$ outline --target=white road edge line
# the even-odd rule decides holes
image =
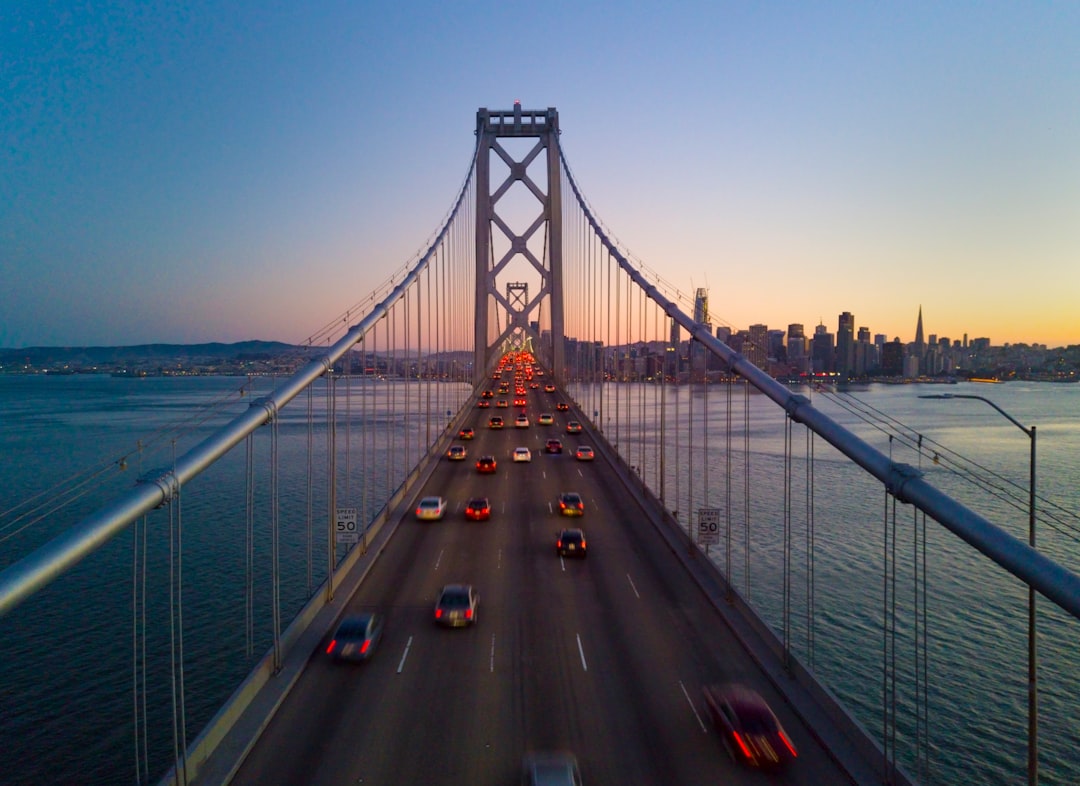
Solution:
[[[690,697],[682,681],[679,679],[679,685],[689,705],[703,732],[708,734],[708,731]]]
[[[640,600],[640,595],[637,590],[635,585],[629,573],[627,573],[626,576],[635,595]]]
[[[494,669],[495,647],[495,634],[492,634],[490,655],[489,670],[493,673]]]
[[[407,641],[403,654],[398,666],[397,671],[398,674],[402,673],[404,666],[406,660],[413,640],[413,636],[410,636]]]
[[[580,638],[580,634],[576,634],[577,642],[582,663],[584,671],[588,672],[588,668],[583,650],[583,646]]]

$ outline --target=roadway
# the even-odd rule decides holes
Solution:
[[[574,460],[573,446],[594,443],[587,432],[568,436],[563,428],[573,412],[554,412],[560,393],[528,392],[529,429],[513,428],[514,409],[476,409],[467,461],[441,461],[418,496],[441,495],[450,500],[446,519],[435,523],[404,519],[349,605],[350,611],[378,610],[386,614],[386,631],[371,662],[334,664],[319,649],[232,782],[236,784],[508,784],[518,782],[522,753],[531,750],[571,750],[579,757],[584,783],[657,784],[746,783],[841,784],[850,782],[747,657],[718,614],[599,455],[591,464]],[[705,714],[700,690],[703,684],[732,679],[750,684],[769,700],[799,750],[799,759],[785,771],[770,775],[732,763]],[[446,583],[473,583],[480,595],[476,626],[444,630],[433,623],[433,605],[439,589]],[[554,553],[555,532],[565,524],[584,528],[590,553],[586,560],[563,560]],[[582,493],[586,515],[574,520],[558,515],[556,496],[562,490]],[[470,496],[490,497],[493,517],[487,522],[466,521],[462,512]],[[496,475],[477,475],[474,460],[485,452],[497,456]],[[543,453],[548,437],[559,437],[567,449],[561,456]],[[514,446],[531,447],[532,463],[511,463]],[[491,414],[502,414],[508,427],[500,431],[485,427]],[[535,424],[541,411],[556,414],[553,427]]]

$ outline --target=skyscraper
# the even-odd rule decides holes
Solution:
[[[836,371],[843,377],[848,377],[852,375],[854,370],[854,350],[855,326],[853,314],[846,311],[839,315],[838,330],[836,340]]]

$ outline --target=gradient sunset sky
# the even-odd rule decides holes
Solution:
[[[453,201],[470,165],[477,108],[558,108],[564,149],[579,184],[604,223],[633,254],[685,292],[707,285],[714,324],[836,326],[840,311],[852,311],[856,325],[910,342],[921,305],[927,334],[1062,346],[1080,343],[1080,3],[435,2],[11,2],[0,9],[0,347],[268,340],[298,342],[373,290],[423,246]]]

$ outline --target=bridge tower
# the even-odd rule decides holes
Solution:
[[[476,322],[474,330],[474,384],[480,384],[507,346],[532,347],[541,361],[561,382],[564,370],[561,174],[558,144],[558,113],[553,107],[540,111],[523,110],[517,101],[511,111],[477,110],[478,150],[476,168]],[[519,235],[510,216],[499,213],[499,203],[519,181],[539,203],[539,213]],[[499,281],[512,263],[540,281],[530,301],[528,283],[517,281],[508,283],[505,295],[500,291]],[[501,141],[506,138],[536,139],[535,144],[520,158],[515,158]],[[529,174],[529,166],[545,153],[546,191]],[[503,162],[509,171],[502,183],[492,188],[491,167],[493,155]],[[492,321],[492,312],[499,306],[508,314],[505,326]],[[542,304],[547,300],[549,325],[543,325]],[[550,341],[541,341],[541,326],[549,332]]]

